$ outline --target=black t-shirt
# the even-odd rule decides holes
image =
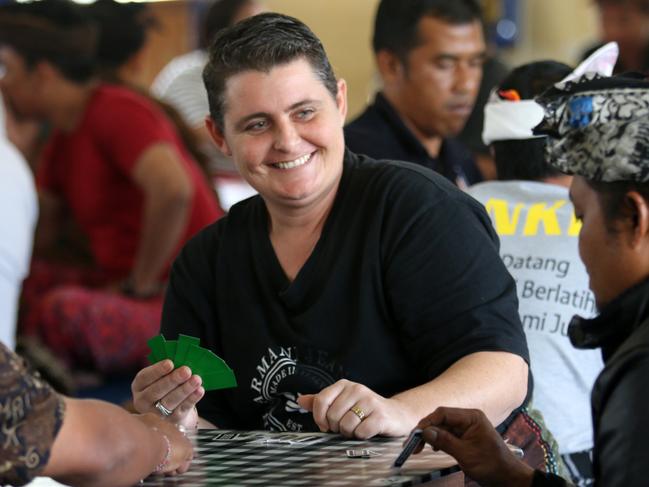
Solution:
[[[173,266],[162,318],[162,331],[169,340],[182,333],[196,336],[233,368],[239,385],[234,389],[210,392],[199,402],[199,414],[221,427],[248,429],[317,430],[311,416],[297,406],[298,393],[315,393],[343,377],[362,384],[387,397],[433,379],[466,354],[481,351],[507,351],[528,358],[524,334],[518,318],[515,284],[499,259],[497,238],[482,206],[440,176],[413,164],[373,160],[346,152],[340,188],[317,245],[292,283],[286,277],[270,243],[267,210],[259,195],[233,206],[228,216],[202,231],[186,245]]]

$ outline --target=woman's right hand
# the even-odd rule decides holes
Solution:
[[[151,412],[160,415],[162,414],[155,406],[158,401],[168,410],[173,411],[166,419],[176,424],[181,425],[188,430],[196,429],[199,419],[195,406],[205,393],[200,376],[192,375],[191,369],[183,365],[174,371],[172,361],[167,359],[140,370],[131,385],[135,409],[141,413]]]

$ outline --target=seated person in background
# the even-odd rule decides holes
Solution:
[[[55,128],[38,168],[37,179],[41,206],[35,246],[37,251],[46,249],[57,237],[61,221],[74,220],[88,239],[93,261],[90,267],[81,270],[59,263],[33,265],[30,278],[25,284],[26,315],[21,332],[38,336],[68,364],[91,367],[104,373],[140,367],[146,352],[146,339],[157,331],[162,304],[161,291],[171,260],[179,248],[188,238],[220,215],[215,198],[200,170],[182,145],[172,126],[160,111],[147,100],[126,89],[100,83],[93,75],[97,31],[74,3],[60,0],[0,6],[0,59],[6,71],[0,82],[0,87],[8,105],[18,117],[48,121]]]
[[[10,350],[15,348],[16,323],[19,298],[23,280],[28,274],[32,248],[34,229],[38,214],[38,202],[32,173],[22,155],[7,138],[7,131],[11,126],[4,109],[4,103],[0,97],[0,227],[3,236],[0,240],[0,341],[6,344]]]
[[[375,158],[409,161],[437,171],[462,188],[483,179],[468,149],[453,137],[461,131],[471,113],[479,89],[486,50],[481,20],[481,11],[477,0],[383,0],[379,3],[374,26],[373,48],[383,87],[371,105],[345,128],[345,142],[352,151]]]
[[[99,29],[96,58],[98,74],[104,82],[128,87],[148,99],[162,109],[171,122],[191,156],[200,166],[206,178],[211,180],[208,167],[209,161],[192,129],[187,125],[182,117],[173,106],[153,97],[145,90],[139,86],[138,81],[142,74],[143,58],[150,30],[156,27],[156,21],[145,3],[121,3],[114,0],[99,0],[85,8]]]
[[[600,33],[601,42],[587,50],[584,54],[585,59],[605,43],[616,42],[620,46],[619,58],[615,66],[615,73],[621,73],[629,71],[634,71],[646,73],[649,69],[649,0],[593,0],[597,7],[599,13]]]
[[[0,412],[0,484],[23,485],[39,475],[52,477],[61,482],[77,486],[130,486],[152,473],[180,473],[186,471],[192,458],[191,442],[175,427],[155,414],[132,415],[118,407],[101,401],[72,399],[58,395],[39,377],[28,372],[20,358],[0,343],[0,376],[2,380],[0,391],[0,404],[5,406]]]
[[[649,434],[647,378],[649,374],[649,309],[646,302],[649,289],[649,127],[649,82],[636,78],[601,78],[588,74],[573,81],[560,84],[536,100],[545,108],[545,118],[537,131],[549,135],[547,160],[560,170],[574,176],[570,189],[570,196],[582,225],[579,240],[580,255],[586,267],[599,312],[597,317],[588,320],[575,315],[567,331],[574,346],[586,349],[601,348],[605,366],[595,382],[591,397],[594,434],[593,465],[595,485],[610,487],[647,486],[646,460],[647,456],[646,440]],[[484,485],[513,486],[567,485],[562,478],[534,471],[513,457],[480,411],[441,408],[420,423],[427,441],[454,456],[467,475]]]
[[[211,40],[217,32],[246,18],[261,12],[262,8],[258,0],[220,0],[212,3],[202,19],[199,40],[199,48],[171,60],[159,73],[150,88],[153,95],[175,107],[188,125],[194,132],[206,152],[210,157],[212,170],[224,170],[232,172],[235,170],[231,162],[218,151],[205,126],[205,119],[209,113],[209,105],[202,77],[202,72],[207,60],[206,50]]]
[[[479,89],[472,112],[458,137],[459,141],[467,147],[473,155],[477,166],[484,180],[496,180],[496,169],[492,154],[487,146],[482,141],[482,131],[484,123],[484,108],[494,87],[496,87],[509,72],[510,68],[494,53],[489,53],[491,49],[488,46],[488,54],[483,63],[483,72]]]
[[[579,228],[568,193],[571,177],[563,174],[545,161],[545,137],[534,136],[531,129],[538,122],[542,109],[530,99],[569,75],[573,69],[564,64],[550,61],[542,61],[523,65],[515,69],[502,81],[485,109],[485,142],[491,144],[496,164],[498,181],[480,183],[468,189],[468,193],[484,204],[493,221],[501,243],[501,257],[517,283],[520,313],[530,352],[530,365],[534,380],[532,405],[541,412],[548,427],[558,442],[559,450],[576,485],[592,485],[592,430],[590,418],[590,390],[602,366],[601,354],[595,350],[574,350],[567,336],[567,326],[572,316],[579,313],[589,317],[595,313],[595,302],[588,288],[588,276],[578,255],[577,240]]]
[[[160,331],[171,340],[181,333],[195,336],[233,368],[239,387],[205,394],[200,381],[186,366],[173,371],[168,359],[140,370],[133,383],[134,403],[139,412],[153,411],[157,403],[172,411],[169,419],[191,428],[198,423],[196,403],[206,424],[226,428],[292,431],[330,431],[357,438],[404,435],[426,414],[440,404],[483,406],[494,425],[502,424],[527,396],[527,348],[517,312],[514,283],[498,256],[497,238],[482,207],[438,174],[415,164],[374,160],[345,150],[342,128],[346,112],[346,83],[336,79],[319,39],[300,21],[280,14],[258,14],[216,35],[204,74],[211,110],[208,127],[219,148],[232,157],[244,178],[260,193],[234,206],[226,217],[188,242],[173,266]]]

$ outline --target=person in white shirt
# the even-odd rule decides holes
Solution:
[[[6,121],[7,117],[2,100],[0,98],[0,232],[2,236],[0,240],[0,341],[4,343],[11,349],[15,349],[16,324],[18,304],[22,283],[29,271],[34,231],[38,213],[38,203],[33,176],[23,156],[7,137]]]

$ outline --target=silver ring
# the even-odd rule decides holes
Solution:
[[[158,400],[154,405],[155,408],[159,411],[162,416],[167,417],[172,415],[174,411],[167,408],[162,404],[160,400]]]

